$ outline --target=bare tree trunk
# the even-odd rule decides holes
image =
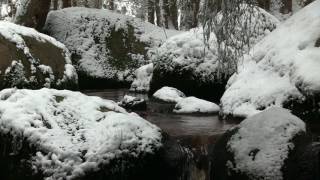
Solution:
[[[161,26],[163,26],[162,19],[161,11],[160,0],[155,0],[155,6],[156,18],[156,22],[157,26],[163,27]]]
[[[271,0],[258,0],[257,2],[259,7],[260,7],[268,11],[270,11]]]
[[[71,0],[62,0],[62,8],[72,7],[71,6]]]
[[[53,9],[56,10],[58,9],[58,0],[53,0]]]
[[[287,14],[291,12],[292,12],[292,0],[282,0],[283,5],[280,11],[282,12],[280,13]]]
[[[155,24],[155,4],[154,0],[148,0],[147,8],[148,14],[148,22],[153,23],[151,24]]]
[[[21,4],[21,7],[17,9],[15,20],[15,23],[30,27],[32,27],[38,30],[41,30],[45,23],[46,19],[48,13],[50,8],[51,0],[30,0],[25,3],[26,4]]]
[[[170,22],[175,29],[178,29],[178,15],[177,0],[171,0],[169,3],[169,14],[171,22]]]

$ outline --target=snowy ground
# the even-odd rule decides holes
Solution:
[[[320,1],[317,0],[294,15],[282,24],[274,31],[254,47],[249,54],[245,56],[244,61],[239,68],[239,73],[234,75],[229,82],[229,86],[221,100],[223,109],[223,113],[246,117],[258,113],[262,109],[272,106],[281,106],[288,100],[293,99],[302,101],[311,96],[317,95],[320,91],[320,63],[319,59],[320,55],[319,47],[316,47],[316,43],[320,36]]]
[[[112,159],[120,157],[125,154],[133,157],[137,157],[142,153],[151,153],[157,148],[161,146],[161,138],[160,129],[146,121],[134,113],[130,114],[120,107],[114,102],[95,97],[89,97],[77,92],[52,90],[48,89],[34,90],[27,90],[7,89],[0,92],[0,125],[1,133],[8,133],[17,139],[22,138],[26,138],[32,145],[36,146],[39,151],[30,159],[35,169],[43,172],[47,179],[77,179],[92,171],[98,171],[103,165],[107,165]]]

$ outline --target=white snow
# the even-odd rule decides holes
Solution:
[[[150,82],[152,78],[153,72],[153,64],[151,63],[147,65],[145,65],[137,69],[135,73],[135,78],[132,84],[131,83],[130,91],[139,92],[148,92],[150,88]]]
[[[153,95],[154,98],[167,102],[176,103],[180,100],[186,97],[184,93],[175,88],[169,87],[162,87],[162,88],[155,92]]]
[[[179,99],[173,111],[175,113],[191,114],[192,113],[215,113],[219,112],[220,109],[219,106],[214,103],[194,97],[189,97],[185,98]]]
[[[192,72],[192,74],[198,81],[204,82],[213,81],[217,77],[216,73],[218,65],[218,61],[217,57],[218,53],[217,42],[215,34],[211,32],[210,38],[208,41],[208,45],[205,45],[204,40],[203,27],[198,27],[200,28],[195,28],[183,33],[179,34],[168,39],[160,48],[156,49],[156,54],[153,58],[155,68],[170,72],[173,71],[182,71],[178,73],[188,72]],[[256,7],[252,19],[252,25],[249,30],[252,31],[252,35],[250,38],[250,44],[253,45],[258,42],[273,30],[275,29],[279,22],[276,18],[264,10]],[[248,15],[244,13],[240,21],[243,21]]]
[[[46,179],[76,179],[92,171],[98,171],[101,166],[106,165],[113,159],[120,157],[125,154],[129,155],[133,157],[137,157],[143,153],[151,153],[157,148],[161,146],[161,136],[160,129],[133,113],[129,114],[114,102],[96,97],[89,97],[78,92],[64,91],[60,91],[51,89],[29,90],[6,89],[0,92],[0,127],[1,133],[10,133],[15,139],[24,138],[32,145],[36,146],[39,151],[30,159],[34,169],[42,171]],[[22,147],[18,145],[22,141],[17,141],[17,147]]]
[[[263,109],[272,106],[282,106],[287,100],[291,99],[304,100],[307,95],[312,95],[317,94],[320,90],[320,51],[319,47],[315,47],[316,42],[320,37],[320,0],[317,0],[294,15],[282,24],[274,31],[254,47],[248,55],[245,55],[243,64],[240,64],[238,73],[233,76],[230,81],[227,89],[221,100],[223,114],[231,114],[235,116],[249,116],[259,112],[259,109]]]
[[[304,122],[298,118],[294,116],[287,110],[280,108],[271,108],[261,113],[253,116],[243,121],[237,128],[239,128],[238,132],[232,136],[228,144],[229,151],[234,153],[234,158],[235,164],[228,163],[228,167],[236,171],[239,171],[247,174],[252,179],[281,180],[283,179],[281,170],[284,164],[285,159],[288,157],[289,151],[293,149],[295,145],[290,141],[299,133],[305,132],[306,128]]]
[[[36,66],[44,73],[50,75],[50,81],[45,85],[50,87],[50,82],[54,80],[57,80],[57,82],[63,82],[67,79],[77,79],[77,73],[75,72],[75,68],[71,65],[70,54],[68,50],[64,45],[53,38],[44,34],[40,33],[33,29],[22,26],[17,25],[6,21],[0,21],[0,36],[11,42],[15,44],[17,48],[22,50],[27,58],[30,64],[32,69],[33,67],[32,73],[36,73]],[[64,73],[64,78],[58,79],[54,76],[51,67],[42,64],[41,60],[33,56],[29,48],[27,44],[25,40],[26,37],[29,37],[43,43],[49,43],[53,45],[62,50],[62,56],[64,57],[64,61],[66,68],[66,73]],[[20,59],[17,59],[12,61],[12,66],[7,69],[9,73],[16,63],[14,62],[18,62],[23,66]],[[27,81],[32,82],[33,75],[30,79],[26,79],[25,76],[23,81]]]
[[[127,31],[132,27],[134,32],[134,37],[141,42],[148,44],[151,47],[158,47],[167,38],[180,32],[172,30],[166,30],[166,32],[161,28],[145,22],[140,19],[118,14],[108,10],[102,10],[86,8],[75,7],[73,8],[68,8],[56,11],[51,11],[48,15],[47,21],[44,29],[51,35],[66,45],[70,51],[81,56],[78,61],[80,70],[82,70],[92,77],[109,78],[113,79],[115,77],[121,80],[128,81],[132,81],[132,76],[135,69],[131,72],[128,70],[123,70],[115,69],[112,65],[110,51],[106,46],[105,40],[110,37],[112,29]],[[147,63],[144,56],[140,54],[130,54],[132,58],[132,62],[127,62],[132,64],[136,63],[141,66]]]

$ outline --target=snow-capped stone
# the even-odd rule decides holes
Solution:
[[[160,129],[133,113],[129,114],[114,102],[96,97],[90,97],[77,92],[65,91],[60,91],[51,89],[29,90],[6,89],[0,92],[0,134],[1,142],[7,142],[6,146],[8,151],[0,151],[8,156],[16,155],[21,158],[21,162],[28,162],[30,166],[22,166],[26,169],[29,167],[34,176],[38,175],[44,179],[81,179],[87,177],[95,177],[91,175],[100,171],[107,175],[119,171],[117,164],[108,168],[109,162],[118,163],[116,160],[125,157],[127,161],[142,158],[146,155],[151,154],[162,146]],[[32,175],[27,173],[25,176]],[[112,177],[103,177],[107,179]]]
[[[226,133],[218,142],[213,153],[214,157],[212,161],[214,163],[213,168],[214,179],[248,179],[252,180],[257,179],[283,180],[292,177],[301,177],[303,173],[300,168],[301,162],[298,160],[304,150],[311,141],[306,134],[306,125],[302,120],[295,116],[285,109],[274,107],[266,110],[243,121],[237,126]]]
[[[135,77],[133,83],[131,84],[130,91],[137,92],[148,92],[150,88],[150,82],[152,77],[153,71],[153,64],[151,63],[147,65],[145,65],[137,69],[135,73]]]
[[[178,33],[178,31],[168,30],[164,31],[162,28],[143,21],[143,20],[123,15],[107,10],[74,7],[50,12],[44,29],[49,34],[65,44],[71,52],[73,60],[76,64],[78,69],[81,82],[80,86],[90,87],[91,89],[94,84],[107,87],[117,83],[128,83],[132,82],[135,70],[143,65],[148,64],[146,59],[148,50],[153,47],[158,47],[166,38]]]
[[[74,67],[71,64],[70,56],[69,52],[64,45],[57,41],[53,38],[40,33],[33,29],[21,26],[8,22],[0,21],[0,54],[1,58],[0,67],[0,89],[12,87],[27,88],[55,87],[53,88],[76,88],[78,83],[78,77]]]
[[[294,110],[294,113],[300,116],[309,112],[317,114],[320,105],[316,103],[319,96],[320,88],[320,49],[316,45],[320,35],[320,1],[317,0],[304,8],[286,21],[254,47],[249,54],[244,57],[244,62],[239,67],[238,73],[233,76],[230,81],[228,87],[221,100],[222,108],[224,114],[231,114],[235,116],[249,116],[255,114],[268,107],[273,106],[284,106]]]
[[[209,48],[204,42],[203,28],[196,28],[169,38],[161,47],[157,49],[157,55],[153,57],[154,71],[150,87],[150,93],[153,93],[163,86],[169,86],[179,89],[188,95],[190,95],[205,99],[219,101],[222,95],[225,90],[225,86],[229,78],[233,72],[228,72],[226,69],[225,76],[219,76],[217,71],[218,65],[218,61],[217,57],[218,53],[216,38],[215,34],[211,33],[209,41],[208,39]],[[253,14],[252,21],[253,26],[248,31],[252,31],[252,35],[250,39],[250,44],[253,45],[275,29],[279,22],[276,18],[268,13],[264,9],[256,8]],[[245,18],[249,15],[245,12],[242,18]]]
[[[118,105],[126,109],[133,110],[146,110],[147,106],[147,104],[145,100],[140,98],[127,95],[125,95],[123,99],[118,103]]]
[[[180,100],[186,97],[184,93],[175,88],[169,87],[163,87],[153,94],[153,97],[157,99],[165,102],[176,103]]]
[[[175,113],[191,114],[192,113],[203,113],[207,114],[220,112],[218,111],[220,110],[219,106],[214,103],[194,97],[189,97],[178,100],[178,101],[173,111]]]

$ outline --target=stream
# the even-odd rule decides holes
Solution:
[[[122,100],[125,95],[129,95],[141,98],[147,100],[147,111],[140,111],[136,112],[145,119],[161,128],[165,132],[175,139],[183,146],[189,149],[192,154],[191,162],[187,170],[191,180],[209,180],[209,168],[208,149],[209,144],[214,144],[219,137],[228,129],[237,125],[240,121],[232,120],[227,120],[229,121],[219,119],[218,115],[184,115],[171,113],[174,105],[172,104],[160,102],[148,97],[146,94],[140,94],[129,92],[129,89],[108,89],[104,90],[86,90],[82,92],[90,96],[96,96],[118,102]]]
[[[209,172],[210,168],[208,152],[212,144],[213,146],[220,136],[229,129],[240,123],[240,120],[221,120],[218,115],[185,115],[172,113],[172,109],[174,108],[174,104],[160,102],[151,98],[151,99],[145,94],[132,93],[127,89],[108,89],[104,90],[89,90],[81,91],[85,94],[91,96],[96,96],[118,102],[122,100],[125,95],[129,95],[141,98],[147,100],[147,111],[136,111],[137,114],[159,127],[165,132],[178,141],[180,145],[186,148],[192,153],[186,169],[188,176],[187,180],[209,180],[210,176]],[[307,125],[308,131],[315,141],[320,140],[320,123],[316,122],[317,123],[306,123]]]

